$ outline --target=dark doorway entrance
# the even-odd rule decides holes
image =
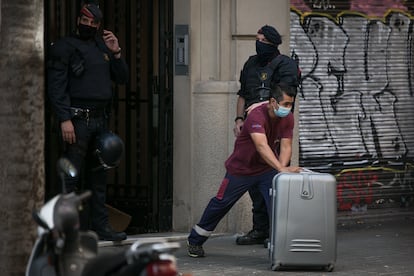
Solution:
[[[113,87],[116,95],[113,105],[111,117],[111,130],[118,134],[125,141],[125,154],[119,167],[108,172],[108,203],[133,217],[128,232],[137,233],[167,231],[171,230],[172,224],[172,113],[173,39],[173,0],[139,0],[135,1],[123,0],[100,0],[99,4],[104,14],[103,24],[104,28],[111,30],[118,36],[124,57],[129,65],[130,73],[130,81],[126,86]],[[75,28],[77,15],[81,5],[80,1],[48,0],[45,4],[45,40],[46,45],[69,33]],[[46,105],[46,194],[48,198],[60,191],[56,184],[55,164],[59,155],[58,136],[58,126],[54,121],[49,105]]]

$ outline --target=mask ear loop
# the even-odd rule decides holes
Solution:
[[[278,110],[280,105],[278,104],[277,100],[275,100],[276,104],[276,107],[272,106],[273,108],[273,110],[276,116],[277,116],[276,113]]]
[[[278,110],[280,106],[280,104],[275,98],[275,101],[277,106],[278,107],[274,109],[277,110]]]

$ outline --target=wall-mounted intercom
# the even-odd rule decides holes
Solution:
[[[188,30],[188,25],[176,25],[175,28],[175,74],[178,75],[188,75],[189,55],[189,44],[188,37],[189,39]]]

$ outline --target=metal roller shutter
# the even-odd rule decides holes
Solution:
[[[414,187],[414,128],[413,56],[412,26],[413,18],[408,8],[398,10],[386,9],[382,6],[358,7],[350,1],[328,1],[332,7],[312,7],[296,5],[292,0],[290,49],[293,55],[297,55],[302,73],[302,84],[298,94],[299,102],[299,120],[300,166],[336,175],[338,186],[338,209],[343,210],[363,211],[369,208],[405,206],[413,201]],[[413,1],[405,1],[407,6]],[[368,6],[370,1],[364,2]]]

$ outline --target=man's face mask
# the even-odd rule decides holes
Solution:
[[[287,116],[287,114],[288,116],[291,110],[291,108],[289,108],[281,106],[278,103],[279,108],[278,109],[274,109],[274,114],[278,117],[282,118]]]
[[[266,62],[264,61],[270,61],[275,54],[277,50],[277,49],[274,45],[262,42],[258,40],[256,40],[256,50],[257,54],[259,57],[260,61]]]
[[[97,27],[94,27],[87,25],[79,23],[78,25],[78,29],[80,38],[84,40],[88,40],[94,38],[97,33]]]

